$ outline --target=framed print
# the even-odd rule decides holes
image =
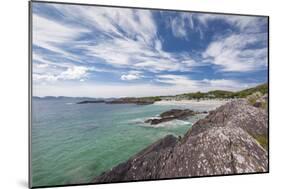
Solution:
[[[29,178],[30,188],[155,180],[264,173],[269,173],[269,17],[260,15],[245,15],[191,11],[67,3],[33,1],[29,2],[29,104]]]

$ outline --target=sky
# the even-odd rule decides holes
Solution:
[[[184,12],[136,9],[73,5],[32,2],[32,30],[33,36],[32,41],[33,95],[37,96],[112,97],[170,95],[199,91],[204,92],[212,90],[228,90],[235,91],[267,82],[268,60],[268,21],[266,17],[260,17]]]

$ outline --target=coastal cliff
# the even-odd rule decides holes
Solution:
[[[197,121],[187,133],[181,138],[177,138],[171,135],[164,137],[141,151],[129,159],[97,177],[93,181],[94,183],[156,179],[166,178],[187,177],[213,175],[219,175],[243,173],[264,172],[268,172],[268,154],[267,150],[268,142],[268,115],[265,109],[254,107],[245,100],[234,100],[212,111],[203,119]]]

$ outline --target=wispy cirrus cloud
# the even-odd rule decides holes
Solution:
[[[172,14],[172,15],[168,17],[168,21],[166,21],[166,27],[171,29],[173,36],[179,38],[183,38],[187,39],[189,36],[189,32],[190,34],[192,30],[196,29],[194,26],[193,15],[192,13],[184,12],[180,13]]]
[[[159,75],[157,80],[155,81],[169,85],[173,87],[185,89],[187,91],[207,91],[217,89],[232,90],[236,90],[242,88],[240,87],[244,88],[255,85],[257,83],[245,84],[242,83],[237,80],[225,79],[196,79],[192,79],[187,76],[179,75]]]
[[[87,84],[109,86],[114,82],[117,86],[135,83],[141,88],[166,92],[170,89],[168,85],[173,86],[173,93],[191,90],[195,91],[215,88],[235,90],[244,86],[255,84],[257,79],[261,81],[256,72],[267,69],[267,41],[266,18],[238,16],[230,16],[184,12],[170,13],[164,11],[142,10],[87,6],[33,3],[34,7],[33,20],[33,78],[36,85],[53,86],[61,85],[67,81]],[[252,75],[256,78],[252,82],[248,82]],[[231,76],[224,73],[238,73]],[[128,90],[132,89],[131,85]]]
[[[265,69],[267,66],[267,46],[266,48],[267,40],[267,34],[261,33],[263,34],[232,34],[224,38],[216,40],[210,43],[208,47],[204,53],[204,57],[209,58],[212,63],[219,66],[219,71],[238,72],[245,72],[257,70],[261,69]],[[263,45],[256,48],[251,47],[256,44]]]
[[[66,25],[65,23],[60,23],[56,21],[45,18],[34,14],[32,19],[33,21],[33,45],[44,48],[55,53],[61,54],[63,56],[75,61],[79,61],[80,60],[79,56],[76,55],[67,51],[60,47],[60,45],[70,43],[74,41],[81,35],[86,32],[88,32],[88,30],[84,28],[76,28],[70,25]]]
[[[60,53],[74,61],[81,61],[81,57],[76,57],[75,54],[66,51],[59,45],[71,43],[73,49],[78,49],[83,51],[83,56],[87,58],[98,58],[115,67],[124,67],[129,65],[136,69],[150,69],[150,71],[176,70],[185,71],[192,69],[188,63],[195,62],[188,53],[170,53],[162,50],[161,40],[157,37],[157,29],[151,11],[147,10],[136,10],[112,8],[103,8],[57,5],[53,5],[54,8],[67,18],[69,17],[68,23],[79,23],[80,28],[76,29],[67,25],[63,26],[58,22],[54,21],[45,21],[47,20],[36,15],[35,17],[40,23],[34,23],[39,26],[34,29],[39,37],[35,38],[35,45]],[[92,31],[98,31],[101,36],[90,39],[76,40],[80,36],[86,33],[91,34],[90,29]],[[51,27],[54,32],[49,32]]]
[[[209,27],[209,26],[211,23],[211,21],[222,21],[226,23],[227,23],[233,27],[235,27],[244,33],[249,33],[254,32],[252,33],[260,32],[264,26],[265,27],[267,24],[267,20],[265,17],[243,16],[237,16],[239,15],[233,16],[218,14],[211,14],[193,13],[198,15],[195,17],[197,18],[199,22],[203,24],[205,27]]]

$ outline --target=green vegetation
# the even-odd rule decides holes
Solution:
[[[203,98],[211,99],[224,98],[222,99],[237,98],[244,98],[254,93],[258,92],[262,95],[261,96],[267,93],[268,93],[268,85],[267,83],[255,87],[243,90],[236,92],[226,91],[222,90],[218,90],[210,91],[205,93],[201,92],[191,93],[187,93],[175,96],[176,98],[191,99],[205,99]]]
[[[255,87],[235,92],[222,90],[215,90],[207,92],[200,92],[200,91],[192,93],[186,93],[173,96],[156,96],[144,97],[138,98],[144,100],[159,101],[163,99],[181,100],[186,99],[193,99],[197,100],[204,99],[223,99],[242,98],[246,98],[253,94],[257,94],[252,97],[249,97],[249,101],[253,106],[257,101],[257,100],[262,98],[263,95],[268,93],[268,85],[267,83],[260,85],[259,85]],[[267,108],[267,101],[263,102],[261,102],[261,107],[265,109]]]
[[[147,100],[160,101],[161,101],[161,97],[159,96],[155,96],[151,97],[143,97],[139,99]]]
[[[235,96],[239,98],[244,98],[256,92],[260,92],[263,95],[267,93],[268,93],[268,85],[267,83],[265,84],[259,85],[255,87],[247,89],[237,92],[236,92]]]
[[[180,95],[177,96],[182,97],[193,99],[198,99],[205,98],[205,93],[197,92],[195,93],[191,93]]]
[[[260,145],[265,149],[268,150],[268,136],[266,135],[256,135],[252,137],[255,138]]]
[[[247,100],[251,105],[265,109],[267,109],[268,105],[268,101],[267,100],[263,98],[263,94],[259,91],[258,92],[254,92],[253,94],[247,96],[246,98]]]

